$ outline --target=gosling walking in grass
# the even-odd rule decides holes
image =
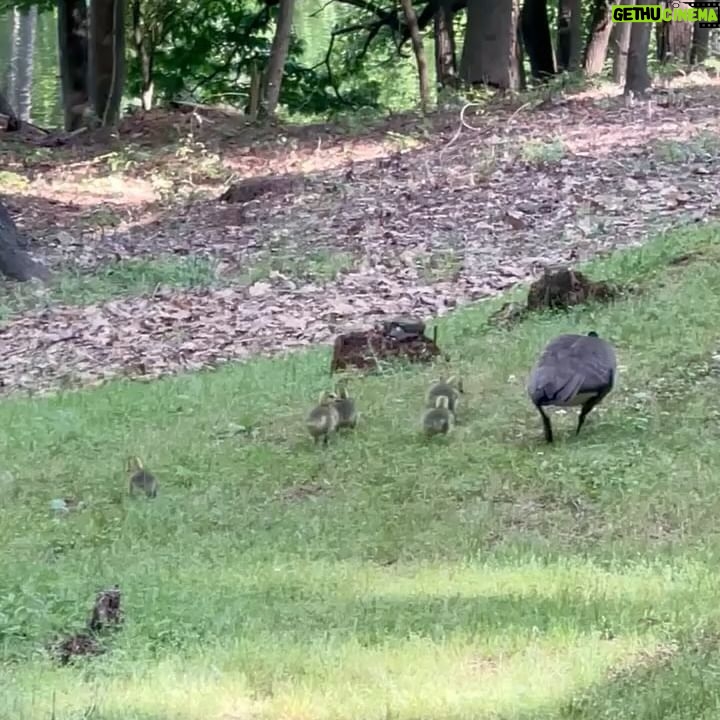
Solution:
[[[346,384],[343,380],[336,385],[336,392],[335,407],[338,413],[338,428],[346,428],[353,429],[356,427],[358,415],[354,399],[349,396]]]
[[[435,407],[425,410],[422,417],[422,424],[424,433],[427,437],[431,437],[439,435],[446,435],[451,432],[454,426],[454,416],[452,412],[449,408],[449,401],[448,397],[444,395],[439,395],[435,401]]]
[[[568,407],[581,406],[576,432],[578,435],[587,415],[599,404],[613,388],[617,373],[617,363],[614,349],[611,344],[592,331],[587,335],[563,334],[550,341],[541,354],[529,377],[527,388],[528,395],[542,417],[545,438],[548,443],[553,443],[553,432],[550,420],[543,408],[550,406]]]
[[[457,409],[460,403],[460,395],[464,393],[462,379],[453,376],[445,380],[439,380],[434,382],[430,387],[426,396],[426,407],[431,408],[437,407],[436,400],[439,396],[448,398],[448,408],[455,416],[457,413]]]
[[[136,490],[142,492],[149,498],[155,498],[157,494],[158,484],[156,478],[151,472],[144,468],[142,461],[137,457],[130,457],[127,462],[126,469],[130,476],[129,483],[129,494],[134,495]]]
[[[310,412],[306,420],[306,425],[310,434],[314,439],[316,445],[321,439],[324,446],[328,444],[329,436],[337,430],[340,418],[335,402],[337,398],[334,393],[323,392],[320,395],[318,403]]]

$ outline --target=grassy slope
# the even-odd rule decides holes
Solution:
[[[96,390],[43,399],[5,401],[0,407],[4,466],[0,486],[0,718],[49,718],[54,700],[58,720],[90,716],[96,720],[203,720],[207,718],[514,718],[715,718],[720,712],[719,653],[713,633],[720,612],[717,517],[720,508],[717,379],[709,367],[718,343],[720,268],[716,229],[683,232],[595,264],[597,274],[640,283],[642,292],[614,305],[528,321],[511,332],[488,331],[484,321],[497,302],[464,309],[441,321],[441,336],[467,380],[467,404],[453,439],[425,445],[416,435],[423,388],[439,370],[415,369],[353,381],[364,419],[355,436],[338,438],[324,453],[311,447],[301,417],[327,379],[326,350],[144,384],[118,382]],[[540,347],[556,333],[594,328],[617,344],[621,367],[620,386],[574,438],[574,417],[555,416],[557,444],[549,449],[541,441],[541,423],[524,395],[523,378]],[[104,658],[57,670],[39,652],[53,632],[82,626],[95,589],[117,581],[125,592],[126,625]],[[128,452],[141,454],[160,479],[160,496],[153,502],[127,500],[121,462]],[[61,519],[50,517],[49,500],[76,494],[88,507]],[[684,265],[668,265],[669,258],[700,247],[708,257]],[[319,483],[326,491],[303,498],[299,487]]]

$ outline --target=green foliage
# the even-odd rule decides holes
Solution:
[[[229,95],[234,104],[238,104],[237,96],[246,95],[249,82],[248,73],[253,62],[263,62],[268,50],[270,39],[268,35],[269,14],[260,15],[254,3],[225,0],[192,0],[179,5],[163,29],[164,39],[155,50],[154,78],[158,95],[163,98],[173,98],[188,92],[201,101],[208,98],[221,99]],[[128,79],[130,92],[140,94],[140,70],[137,62],[132,65]],[[152,32],[152,17],[148,14],[146,33]]]

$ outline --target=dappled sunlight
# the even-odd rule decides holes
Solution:
[[[40,671],[23,683],[0,690],[0,701],[29,720],[44,716],[50,697],[55,691],[55,707],[60,716],[95,705],[101,717],[113,717],[123,711],[128,718],[178,718],[182,720],[205,720],[210,717],[297,718],[319,720],[393,717],[409,720],[414,717],[441,718],[472,715],[476,717],[521,713],[553,707],[602,679],[615,663],[642,650],[650,652],[657,642],[652,636],[629,636],[606,640],[590,633],[561,643],[537,637],[517,647],[498,648],[493,656],[486,653],[483,642],[473,644],[453,642],[439,644],[416,638],[399,641],[388,640],[383,646],[368,648],[353,642],[326,641],[307,645],[261,646],[251,639],[236,638],[233,649],[213,647],[196,652],[191,660],[170,657],[159,662],[131,662],[123,672],[103,679],[102,694],[98,695],[93,680],[75,685],[72,694],[63,690],[62,674],[53,676]],[[43,701],[28,702],[33,687],[43,688]]]

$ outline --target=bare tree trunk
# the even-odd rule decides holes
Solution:
[[[592,21],[591,30],[586,47],[584,59],[584,69],[587,75],[592,76],[602,72],[607,55],[608,45],[612,25],[610,4],[608,0],[595,0]]]
[[[453,13],[451,0],[440,0],[439,5],[434,17],[435,52],[436,68],[436,85],[441,88],[452,88],[457,86],[457,66],[455,37],[453,23]]]
[[[88,28],[86,0],[61,0],[58,4],[58,36],[59,58],[65,129],[69,131],[75,130],[82,126],[89,101],[88,86]]]
[[[524,46],[529,57],[532,75],[536,78],[547,80],[556,73],[555,62],[547,12],[547,0],[525,0],[520,15],[520,21]]]
[[[581,69],[583,56],[582,39],[583,18],[582,15],[582,4],[581,0],[569,0],[571,7],[570,30],[570,50],[569,71],[576,72]]]
[[[12,47],[12,11],[4,11],[0,16],[0,91],[4,93],[8,90],[7,85],[9,79],[10,67],[10,55]]]
[[[265,77],[265,85],[263,94],[265,99],[265,113],[271,117],[275,115],[279,99],[285,64],[289,50],[292,22],[295,0],[279,0],[278,18]]]
[[[32,107],[32,87],[35,35],[37,20],[37,6],[33,5],[19,9],[19,25],[16,72],[15,95],[11,100],[19,118],[24,121],[29,121]]]
[[[154,93],[154,85],[153,74],[155,54],[155,48],[153,40],[148,31],[142,11],[142,0],[132,0],[132,34],[137,60],[140,66],[141,88],[141,108],[146,111],[152,108]]]
[[[430,97],[428,71],[422,38],[418,24],[418,19],[412,4],[412,0],[400,0],[407,25],[409,30],[418,72],[419,88],[421,109],[424,115],[429,109]]]
[[[557,49],[558,69],[563,70],[576,71],[580,68],[582,53],[582,16],[580,0],[559,0],[557,22]]]
[[[690,62],[693,64],[703,63],[707,59],[709,52],[710,28],[702,28],[697,21],[694,25]]]
[[[610,38],[610,43],[613,61],[613,81],[618,84],[623,84],[625,79],[627,67],[628,52],[632,23],[614,23]],[[635,4],[635,0],[618,0],[618,4],[631,6]]]
[[[632,23],[629,45],[626,80],[624,93],[643,94],[651,85],[651,80],[648,70],[648,56],[652,23]]]
[[[10,41],[10,56],[6,89],[7,95],[10,103],[14,106],[16,102],[17,96],[16,90],[17,86],[17,69],[19,64],[20,50],[20,11],[18,7],[14,7],[11,12],[12,18]]]
[[[49,279],[49,273],[45,267],[31,258],[22,246],[23,244],[13,220],[6,208],[0,199],[0,270],[6,277],[21,281],[26,281],[34,278],[45,280]]]
[[[125,79],[125,0],[92,0],[89,9],[89,24],[90,30],[88,52],[88,81],[91,105],[97,120],[104,126],[116,124],[119,119],[121,102]]]
[[[672,21],[656,24],[657,38],[657,57],[663,63],[673,60],[685,63],[690,63],[693,32],[693,25],[684,21]],[[684,9],[690,9],[690,5],[685,2],[674,2]],[[672,5],[666,1],[665,5]]]
[[[520,53],[519,10],[517,0],[468,0],[467,13],[467,24],[460,68],[461,78],[468,84],[485,84],[496,88],[517,90],[523,86],[523,80]]]

